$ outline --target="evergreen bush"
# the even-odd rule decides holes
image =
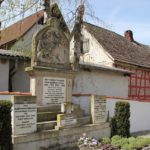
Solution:
[[[115,115],[112,119],[111,117],[110,127],[111,125],[111,137],[115,136],[116,134],[117,136],[117,131],[116,122]]]
[[[11,109],[12,105],[11,102],[4,100],[0,100],[0,150],[12,150],[12,141],[11,134],[12,136],[11,120]]]
[[[115,118],[116,132],[118,133],[115,133],[123,137],[129,137],[130,135],[130,119],[129,121],[130,117],[130,104],[127,102],[117,102],[115,108]]]

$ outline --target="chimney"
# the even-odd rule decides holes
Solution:
[[[128,31],[125,31],[124,35],[126,39],[130,42],[134,42],[133,33],[131,30],[126,30]]]

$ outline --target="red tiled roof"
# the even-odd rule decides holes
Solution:
[[[127,41],[123,36],[119,35],[116,33],[105,29],[91,24],[86,22],[84,22],[84,24],[86,28],[95,38],[102,46],[116,61],[130,63],[128,64],[138,65],[138,66],[150,68],[150,48],[149,46],[141,45],[143,44],[138,45],[135,43]]]
[[[22,20],[21,20],[5,29],[1,31],[1,35],[0,46],[4,44],[15,40],[25,34],[43,15],[44,13],[42,10],[38,12]]]

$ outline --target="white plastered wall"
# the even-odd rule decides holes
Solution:
[[[8,91],[9,77],[9,60],[7,60],[1,61],[1,58],[0,61],[0,92],[4,91]]]
[[[128,95],[128,77],[120,73],[117,73],[109,71],[96,71],[92,70],[91,72],[82,70],[76,75],[73,86],[73,95],[79,95],[77,96],[73,96],[73,103],[80,105],[80,106],[85,113],[85,115],[90,115],[91,107],[90,96],[85,96],[88,95],[94,94],[97,95],[103,95],[113,97],[127,97]]]
[[[82,33],[85,38],[88,39],[89,39],[89,52],[82,55],[80,59],[80,62],[83,63],[92,63],[98,65],[98,64],[101,65],[112,66],[113,64],[113,59],[104,49],[96,39],[84,28],[83,29]],[[70,59],[71,63],[73,61],[74,49],[74,37],[72,37],[70,45]]]
[[[73,90],[73,94],[79,94],[77,93],[83,94],[87,94],[87,93],[99,95],[115,96],[120,97],[127,97],[128,95],[128,77],[123,76],[123,74],[116,73],[108,71],[90,71],[92,72],[84,71],[80,71],[80,73],[76,75],[74,82]]]
[[[107,112],[109,112],[109,118],[112,118],[114,116],[115,104],[118,101],[128,101],[130,104],[130,132],[132,133],[144,131],[149,131],[150,129],[150,116],[149,118],[150,110],[150,102],[142,102],[131,100],[127,100],[115,99],[107,98],[107,104],[106,102],[107,108]],[[73,102],[76,104],[80,105],[80,106],[84,111],[84,115],[86,115],[90,116],[91,114],[91,96],[73,96]]]
[[[24,61],[19,61],[16,73],[12,78],[13,91],[18,92],[29,92],[30,90],[30,80],[29,76],[25,70],[26,67],[30,66],[30,62],[24,62],[26,61],[22,62]]]
[[[140,102],[131,100],[127,101],[130,103],[130,110],[131,114],[130,121],[130,131],[131,133],[136,132],[150,130],[150,116],[149,118],[150,110],[150,102]],[[126,100],[108,99],[107,100],[107,109],[109,112],[111,118],[114,114],[115,103],[118,101],[124,101]]]

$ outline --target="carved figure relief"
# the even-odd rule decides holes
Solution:
[[[35,51],[35,61],[42,62],[42,63],[59,64],[63,64],[67,62],[68,60],[67,58],[69,54],[68,43],[69,43],[63,32],[59,30],[59,25],[58,21],[54,18],[52,18],[51,20],[50,18],[49,24],[38,33],[37,34],[35,37],[35,47],[34,45]]]

